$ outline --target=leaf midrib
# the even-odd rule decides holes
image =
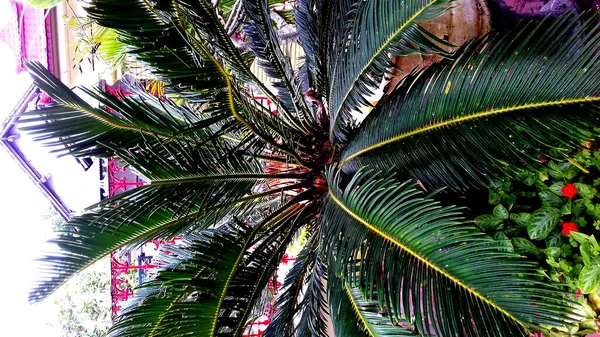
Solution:
[[[150,186],[172,185],[177,184],[184,184],[205,182],[214,181],[238,181],[251,180],[270,179],[268,180],[277,179],[294,179],[296,180],[306,178],[306,174],[299,173],[279,174],[251,173],[241,173],[239,174],[210,175],[186,178],[166,179],[161,179],[153,180],[150,184]]]
[[[366,153],[395,142],[423,133],[447,126],[449,126],[471,120],[481,118],[487,117],[504,113],[513,112],[523,110],[541,108],[562,105],[585,103],[598,102],[600,101],[600,96],[598,97],[590,97],[570,99],[565,99],[547,102],[537,103],[531,103],[520,105],[516,105],[509,107],[479,112],[465,116],[459,117],[436,123],[410,131],[382,141],[378,142],[363,149],[355,152],[341,160],[338,166],[340,168],[352,160]]]
[[[333,193],[331,189],[329,191],[329,197],[343,210],[349,215],[377,235],[388,241],[417,259],[428,267],[439,273],[483,302],[489,305],[520,325],[525,326],[521,321],[504,309],[481,294],[477,291],[450,274],[446,271],[418,253],[395,238],[369,223],[356,214],[342,203]]]
[[[366,319],[362,314],[352,294],[351,290],[348,286],[346,282],[344,280],[344,289],[352,305],[355,312],[358,316],[368,333],[370,337],[376,337],[375,333],[373,332]]]

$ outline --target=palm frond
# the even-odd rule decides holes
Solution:
[[[210,59],[220,70],[224,74],[228,92],[227,103],[232,114],[237,120],[262,140],[294,157],[299,163],[303,162],[294,151],[277,144],[270,135],[273,130],[262,130],[251,119],[244,115],[244,111],[239,111],[237,107],[249,104],[246,100],[248,89],[251,93],[254,87],[259,90],[278,107],[287,118],[280,119],[285,124],[287,129],[291,129],[297,134],[308,133],[299,127],[292,115],[281,102],[279,98],[273,95],[251,71],[246,61],[235,48],[219,22],[218,22],[212,9],[204,0],[198,2],[182,1],[174,3],[181,26],[185,23],[193,25],[194,45],[199,49],[210,48],[214,49],[213,55],[210,55]],[[268,113],[261,118],[277,119],[277,117]],[[232,71],[235,76],[228,76],[226,67]],[[225,66],[220,64],[220,59],[225,60]]]
[[[20,115],[19,121],[22,130],[27,131],[38,141],[49,147],[53,148],[53,152],[63,155],[67,154],[80,157],[114,157],[114,153],[101,144],[114,142],[125,148],[135,146],[147,139],[174,140],[178,136],[192,134],[221,122],[230,117],[227,111],[217,110],[213,112],[200,115],[186,108],[176,106],[170,101],[162,101],[146,92],[142,87],[132,85],[132,92],[136,97],[121,96],[115,97],[109,93],[97,90],[83,89],[84,93],[105,106],[104,108],[94,106],[78,96],[63,84],[39,63],[28,63],[28,67],[34,75],[34,84],[56,100],[58,104],[43,108],[29,111]]]
[[[247,59],[236,49],[211,4],[204,0],[198,1],[138,1],[130,2],[95,0],[87,10],[90,17],[103,26],[114,28],[123,42],[131,46],[131,53],[141,61],[151,66],[153,73],[171,85],[183,87],[207,97],[207,101],[213,104],[226,106],[234,117],[243,124],[250,126],[248,122],[235,107],[237,85],[233,81],[239,81],[252,84],[272,101],[280,104],[279,99],[268,90],[251,72]],[[235,74],[235,79],[229,75],[230,70]],[[217,95],[224,90],[228,95]],[[220,97],[220,101],[215,100]]]
[[[128,45],[130,54],[135,55],[136,59],[151,67],[153,75],[170,84],[180,86],[196,92],[201,92],[207,96],[226,88],[224,75],[216,65],[210,62],[210,55],[204,50],[197,48],[184,28],[178,26],[177,17],[171,4],[163,1],[151,2],[140,1],[94,0],[86,10],[88,16],[102,26],[114,29],[120,41]]]
[[[247,245],[252,229],[242,225],[224,225],[216,229],[210,229],[186,238],[189,243],[188,247],[171,249],[167,260],[171,262],[160,269],[156,277],[136,289],[136,294],[124,309],[118,320],[109,332],[108,336],[138,337],[163,336],[214,336],[221,312],[228,309],[220,308],[235,274],[240,268],[244,268],[242,262],[247,251]],[[254,280],[248,279],[245,282],[254,283]]]
[[[267,174],[254,162],[218,145],[215,138],[212,148],[210,142],[200,141],[193,147],[187,142],[150,142],[131,149],[113,149],[127,164],[150,180],[149,184],[105,200],[89,208],[86,212],[67,223],[68,230],[51,242],[58,246],[59,252],[51,252],[40,260],[40,268],[43,272],[35,288],[30,294],[30,300],[34,302],[44,298],[73,274],[85,268],[98,259],[123,246],[135,246],[156,238],[172,237],[193,230],[201,229],[217,223],[227,214],[243,214],[256,206],[258,202],[280,194],[287,190],[299,189],[302,185],[293,182],[303,175],[293,174]],[[258,182],[271,179],[281,179],[281,185],[253,194],[250,189]],[[58,269],[62,271],[59,275],[48,272]]]
[[[111,330],[110,336],[235,336],[241,335],[246,326],[247,320],[253,306],[276,269],[277,263],[284,253],[288,242],[304,219],[307,209],[291,203],[289,207],[283,207],[269,215],[253,228],[247,228],[239,221],[234,221],[235,225],[229,225],[203,231],[198,238],[194,238],[187,254],[183,254],[181,259],[177,259],[160,271],[155,279],[143,285],[141,294],[135,297],[131,306],[123,312],[119,320]]]
[[[289,58],[284,55],[280,47],[276,32],[269,15],[270,9],[268,5],[268,0],[248,0],[244,2],[245,12],[250,20],[244,23],[244,30],[249,40],[249,46],[258,59],[258,63],[268,76],[275,80],[272,84],[277,91],[279,98],[286,109],[282,110],[282,117],[288,119],[290,124],[294,125],[301,130],[308,133],[310,129],[315,127],[315,120],[309,113],[300,85],[298,77],[294,73]],[[287,115],[288,111],[293,114]]]
[[[313,254],[312,259],[314,260],[312,272],[308,278],[304,295],[301,305],[304,308],[297,327],[297,337],[320,336],[327,336],[327,327],[326,316],[329,315],[329,311],[326,296],[326,283],[328,279],[328,273],[327,268],[323,254],[323,249],[320,249]]]
[[[304,248],[297,257],[292,267],[286,276],[281,292],[276,301],[274,306],[276,310],[272,321],[263,333],[264,337],[288,337],[309,335],[314,336],[326,336],[326,326],[323,316],[326,311],[326,306],[324,296],[325,292],[322,283],[326,278],[324,264],[320,261],[319,236],[316,232],[310,238]],[[299,318],[298,323],[295,319]]]
[[[214,8],[205,0],[196,1],[188,0],[178,0],[174,2],[166,0],[158,0],[167,4],[172,3],[181,26],[191,25],[191,32],[193,32],[193,37],[198,41],[194,43],[199,49],[203,46],[213,49],[213,53],[214,57],[224,60],[227,67],[235,74],[236,80],[253,85],[272,101],[283,109],[287,109],[281,102],[251,71],[248,62],[236,48],[231,40],[229,35],[216,15]]]
[[[388,55],[428,54],[432,53],[447,54],[440,46],[447,44],[419,26],[418,22],[429,21],[444,13],[450,2],[449,0],[420,0],[398,1],[377,0],[354,2],[346,0],[336,2],[330,20],[334,20],[334,27],[330,27],[337,37],[329,41],[332,45],[329,58],[330,84],[329,103],[330,111],[330,141],[346,141],[348,129],[352,126],[352,112],[356,113],[361,106],[372,106],[365,97],[373,94],[383,78],[394,66]]]
[[[351,173],[366,165],[376,168],[395,167],[404,176],[410,176],[433,188],[448,185],[456,189],[475,185],[485,185],[496,176],[510,173],[517,168],[539,165],[537,158],[540,154],[556,159],[551,153],[564,153],[597,136],[600,90],[597,80],[600,76],[599,48],[600,40],[595,15],[583,22],[568,16],[535,24],[527,24],[504,36],[489,36],[466,47],[458,54],[455,62],[443,62],[413,76],[386,101],[373,111],[342,153],[340,166],[346,172]]]
[[[329,299],[332,315],[331,315],[336,336],[366,336],[370,337],[389,336],[424,336],[410,328],[410,324],[406,320],[399,322],[393,322],[384,316],[387,313],[380,308],[379,302],[366,300],[361,294],[359,289],[350,287],[342,278],[335,277],[329,280],[331,285],[328,289],[329,293]]]
[[[554,285],[536,276],[535,265],[522,259],[518,255],[506,252],[493,240],[465,223],[458,207],[442,207],[428,196],[423,197],[410,183],[399,183],[388,174],[359,171],[344,187],[340,187],[342,175],[329,171],[330,192],[324,206],[321,223],[328,238],[337,238],[328,245],[326,252],[333,260],[329,262],[329,274],[341,275],[352,288],[359,288],[367,300],[378,299],[379,305],[388,311],[392,322],[414,317],[416,328],[423,333],[441,336],[526,336],[530,328],[539,329],[543,326],[559,326],[574,324],[581,316],[581,310],[577,304],[570,301]]]
[[[258,146],[252,146],[257,150],[264,149],[264,145],[268,144],[269,148],[275,152],[292,158],[298,164],[308,168],[311,164],[302,159],[296,148],[303,139],[298,133],[298,131],[292,127],[282,119],[277,118],[273,118],[272,113],[260,103],[256,101],[251,97],[246,97],[239,100],[241,108],[243,106],[244,116],[249,121],[246,127],[253,132],[250,134],[244,134],[244,137]]]
[[[309,69],[308,74],[311,87],[316,88],[317,94],[322,97],[328,98],[329,92],[329,82],[327,70],[327,65],[329,61],[328,54],[330,46],[328,42],[332,33],[327,27],[329,23],[329,16],[331,13],[330,7],[334,1],[328,0],[297,0],[297,6],[294,10],[295,20],[300,42],[306,55],[306,63]]]

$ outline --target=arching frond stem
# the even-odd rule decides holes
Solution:
[[[526,329],[528,327],[507,311],[478,292],[477,290],[473,289],[441,268],[419,254],[395,238],[382,231],[365,220],[356,214],[342,203],[330,189],[329,193],[329,197],[342,209],[353,218],[377,235],[383,238],[414,257],[421,262],[450,280],[474,296],[502,313]]]
[[[471,120],[488,117],[494,115],[515,112],[522,110],[546,108],[551,107],[584,103],[600,102],[600,97],[584,97],[586,98],[570,99],[564,99],[555,101],[547,102],[526,104],[480,112],[457,118],[446,120],[417,129],[406,133],[400,134],[394,137],[374,144],[348,155],[338,164],[338,168],[342,168],[347,163],[359,156],[376,149],[392,143],[400,141],[409,137],[437,129],[457,124]]]

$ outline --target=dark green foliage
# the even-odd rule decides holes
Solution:
[[[475,185],[486,185],[494,177],[521,167],[536,165],[538,152],[552,158],[551,151],[576,147],[584,141],[594,138],[598,117],[599,88],[596,80],[600,75],[600,63],[596,51],[600,45],[600,38],[595,32],[597,25],[595,17],[580,24],[565,17],[550,25],[546,23],[528,25],[507,35],[493,35],[471,44],[460,51],[456,61],[443,61],[410,78],[383,103],[372,112],[343,152],[341,158],[343,171],[351,173],[366,165],[381,167],[395,165],[399,171],[421,181],[428,187],[436,188],[447,185],[457,189]]]
[[[390,315],[392,323],[405,317],[414,317],[416,328],[424,333],[442,336],[457,336],[462,330],[485,331],[488,336],[522,336],[524,327],[539,327],[538,323],[556,325],[569,322],[563,318],[556,322],[553,312],[555,307],[567,304],[555,287],[548,287],[534,279],[533,264],[518,259],[518,255],[505,252],[498,243],[465,223],[457,207],[442,207],[430,197],[424,197],[409,182],[400,183],[386,174],[359,171],[344,189],[339,188],[340,176],[329,175],[328,179],[332,188],[323,210],[325,231],[329,237],[336,237],[335,233],[340,233],[339,239],[327,244],[327,254],[337,268],[329,271],[335,275],[341,275],[351,287],[358,287],[369,299],[376,298]],[[577,305],[572,302],[573,309],[566,311],[573,321],[578,320]],[[468,324],[461,323],[461,317],[467,317]],[[511,283],[502,283],[505,278],[511,278]],[[469,301],[473,296],[479,299],[474,302]],[[490,323],[497,325],[492,329],[488,328]]]
[[[539,195],[548,214],[516,213],[504,203],[516,198],[500,191],[488,195],[495,207],[489,215],[467,220],[481,202],[470,188],[537,165],[539,151],[550,158],[559,158],[597,135],[600,67],[600,43],[595,16],[568,16],[552,21],[532,22],[504,35],[492,34],[449,53],[445,44],[417,24],[445,13],[451,1],[325,0],[298,0],[294,20],[307,60],[298,75],[281,47],[271,15],[275,1],[139,0],[91,0],[88,15],[100,25],[113,28],[134,59],[149,67],[156,79],[179,96],[177,104],[163,96],[155,97],[132,83],[133,96],[83,88],[98,104],[85,102],[38,65],[29,64],[37,85],[57,100],[55,105],[24,113],[22,126],[60,155],[118,157],[147,181],[146,185],[94,205],[68,223],[56,242],[58,248],[40,259],[41,274],[29,300],[40,301],[78,271],[122,246],[136,247],[149,240],[185,236],[186,244],[163,256],[159,274],[137,290],[135,296],[108,335],[114,336],[240,336],[264,305],[266,289],[284,253],[300,230],[309,238],[284,283],[267,336],[327,336],[329,318],[338,336],[527,336],[532,332],[573,329],[584,316],[581,307],[519,254],[540,256],[547,253],[505,231],[507,223],[515,223],[522,232],[531,229],[534,240],[557,241],[552,225],[558,213],[599,215],[600,211],[584,201],[563,205],[550,187]],[[407,77],[402,85],[380,102],[360,126],[355,117],[371,94],[394,69],[390,55],[439,54],[446,60]],[[447,201],[450,194],[422,194],[415,185],[428,189],[449,186],[466,198]],[[262,84],[249,68],[254,58],[273,82]],[[549,175],[566,178],[576,173],[559,165],[548,170]],[[594,189],[579,185],[584,200],[594,197]],[[585,272],[590,287],[599,275],[590,269]],[[276,109],[266,107],[256,96],[266,97]],[[538,177],[525,174],[523,181],[533,185]],[[231,31],[245,40],[232,42]],[[465,199],[465,208],[450,205]]]

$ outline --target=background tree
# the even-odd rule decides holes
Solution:
[[[111,313],[111,296],[110,284],[111,280],[110,269],[110,257],[105,257],[74,276],[59,289],[48,299],[54,305],[52,312],[56,314],[47,324],[56,331],[60,331],[60,336],[69,337],[75,336],[96,337],[105,336],[112,324]],[[49,206],[42,219],[51,226],[54,232],[65,231],[65,221],[62,217],[53,207]]]
[[[49,298],[57,308],[57,318],[51,323],[58,325],[58,329],[64,337],[78,336],[87,337],[104,337],[112,325],[111,313],[110,278],[110,260],[107,256],[72,278]]]

